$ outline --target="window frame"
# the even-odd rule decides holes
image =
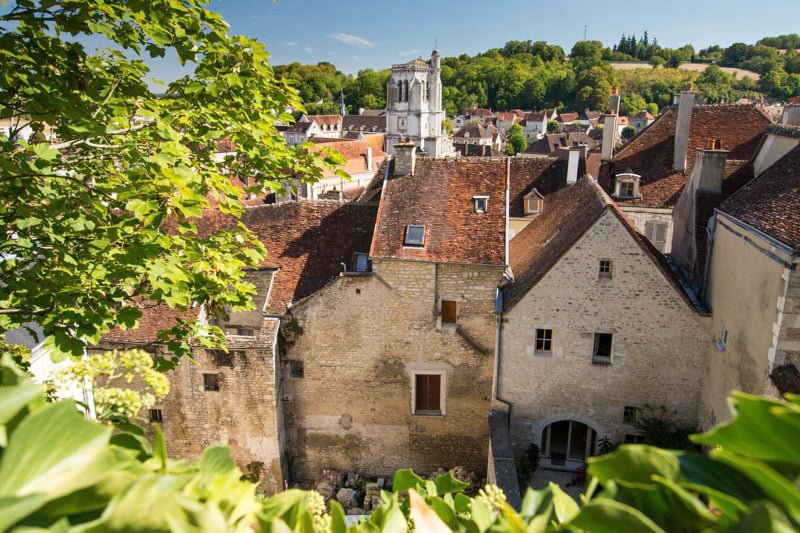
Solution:
[[[615,197],[622,199],[635,199],[640,198],[639,189],[640,180],[641,176],[633,173],[625,173],[616,175],[616,184]],[[623,194],[622,187],[624,185],[631,185],[631,195]]]
[[[454,299],[441,299],[440,304],[440,317],[442,325],[456,325],[458,322],[458,301]],[[445,320],[445,306],[453,305],[453,321]]]
[[[727,327],[724,324],[721,329],[720,334],[716,342],[717,348],[721,351],[725,351],[727,347],[728,331]]]
[[[203,382],[203,388],[204,392],[220,392],[220,387],[221,379],[220,373],[210,372],[202,372]],[[207,379],[213,377],[213,379]]]
[[[599,259],[598,276],[599,279],[613,279],[613,261],[610,259]],[[608,269],[604,270],[604,263],[607,263],[607,268]]]
[[[411,373],[412,394],[411,392],[411,412],[412,416],[446,416],[446,406],[447,374],[445,370],[416,370]],[[439,410],[417,410],[417,380],[418,376],[431,376],[438,375],[440,388],[439,395]]]
[[[623,406],[623,424],[631,425],[635,425],[639,415],[640,409],[636,406]]]
[[[551,357],[554,355],[554,343],[555,339],[554,332],[554,328],[544,327],[536,327],[534,333],[534,356]],[[549,343],[549,349],[539,348],[540,336],[541,331],[543,335],[542,344]],[[545,338],[548,332],[549,334],[549,338]]]
[[[544,197],[534,188],[533,190],[523,197],[524,205],[524,211],[526,215],[540,214],[543,212],[544,202]],[[530,205],[532,201],[536,204],[536,209],[530,209]]]
[[[404,242],[404,247],[417,248],[425,248],[426,229],[426,225],[414,224],[408,224],[405,229]],[[422,236],[420,242],[409,240],[409,233],[412,228],[416,229],[421,228],[422,232]]]
[[[164,417],[163,416],[163,410],[159,408],[150,408],[148,411],[148,419],[150,423],[156,423],[163,424]]]
[[[288,359],[287,362],[288,374],[291,379],[302,379],[305,377],[304,366],[304,361],[299,359]]]
[[[613,359],[614,349],[614,334],[606,332],[594,332],[594,340],[592,354],[592,363],[597,364],[611,364]],[[597,354],[601,336],[610,336],[609,351],[608,355]]]
[[[484,214],[488,213],[488,202],[489,196],[481,196],[477,195],[472,197],[474,205],[474,211],[479,214]],[[479,203],[483,203],[483,208],[479,207]]]

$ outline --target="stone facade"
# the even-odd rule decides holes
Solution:
[[[598,441],[606,435],[615,443],[636,430],[622,421],[625,406],[663,405],[676,411],[681,422],[696,425],[705,350],[709,342],[706,322],[667,278],[613,211],[607,209],[521,300],[504,313],[502,326],[498,397],[512,404],[512,438],[519,454],[532,443],[542,446],[542,432],[548,424],[561,420],[573,420],[585,423],[595,431]],[[594,333],[613,333],[612,364],[594,364],[592,358]],[[553,329],[552,355],[537,354],[535,348],[535,328]],[[612,278],[598,277],[600,259],[612,260]]]
[[[720,213],[716,220],[706,296],[713,313],[712,331],[715,338],[708,345],[701,409],[701,421],[704,428],[729,419],[730,414],[726,399],[732,390],[738,390],[753,394],[777,394],[769,381],[769,374],[778,366],[788,363],[800,366],[800,260],[768,239]]]
[[[489,437],[487,418],[491,403],[496,321],[495,308],[496,291],[504,276],[504,268],[396,260],[375,260],[371,275],[343,276],[291,309],[302,333],[287,332],[287,359],[303,361],[304,377],[284,380],[288,446],[292,451],[291,478],[311,479],[323,468],[345,469],[374,474],[389,474],[398,468],[411,467],[420,472],[430,472],[440,466],[462,465],[475,472],[485,471]],[[441,373],[444,385],[441,417],[413,414],[414,377],[415,373]],[[440,306],[441,299],[457,301],[457,327],[441,323]],[[460,328],[472,342],[458,333]]]

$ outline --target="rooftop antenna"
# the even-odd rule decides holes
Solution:
[[[435,38],[435,43],[434,50],[438,50],[438,34]]]
[[[585,24],[584,27],[584,33],[583,40],[585,41],[587,40],[588,28],[588,24]]]

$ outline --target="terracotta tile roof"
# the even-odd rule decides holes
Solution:
[[[367,149],[372,147],[367,141],[351,140],[344,140],[338,139],[321,142],[317,140],[309,151],[325,153],[333,150],[337,151],[346,159],[346,163],[340,168],[349,174],[362,173],[376,170],[380,164],[384,161],[386,154],[381,150],[375,150],[373,147],[373,168],[367,168]],[[323,177],[331,177],[336,175],[334,171],[326,168],[323,172]]]
[[[557,120],[562,123],[568,123],[573,121],[578,120],[580,114],[572,112],[566,112],[564,113],[559,113]]]
[[[490,109],[480,108],[471,108],[469,109],[464,109],[461,114],[464,116],[471,116],[475,115],[480,116],[494,116],[494,113]]]
[[[490,130],[478,123],[470,122],[465,125],[456,132],[452,137],[459,138],[478,138],[485,139],[492,138],[492,134]]]
[[[511,111],[507,112],[498,112],[496,117],[498,121],[515,123],[519,121],[520,117],[514,112]]]
[[[192,308],[184,311],[176,310],[164,304],[160,304],[152,301],[142,301],[137,304],[142,313],[136,329],[123,330],[118,327],[112,330],[102,338],[104,342],[121,343],[150,344],[155,341],[159,331],[171,329],[177,325],[179,320],[197,321],[199,314],[199,307]]]
[[[646,110],[642,110],[633,117],[633,118],[650,120],[655,120],[655,118],[650,112]]]
[[[800,250],[800,145],[792,150],[757,177],[753,179],[719,206],[721,211],[759,230],[792,248],[796,251]]]
[[[792,364],[784,364],[775,368],[770,375],[770,378],[773,384],[781,394],[800,394],[800,371]]]
[[[373,257],[424,261],[503,265],[505,261],[505,206],[506,158],[475,159],[443,159],[417,158],[414,176],[391,177],[386,183],[381,201],[371,253]],[[424,248],[404,247],[406,226],[418,224],[426,226]],[[488,213],[482,214],[474,212],[474,195],[488,196]]]
[[[524,197],[535,188],[541,195],[545,196],[566,187],[566,173],[567,161],[552,157],[534,157],[530,158],[511,158],[509,214],[512,217],[525,217]]]
[[[472,157],[502,157],[504,154],[502,150],[495,149],[493,145],[480,144],[471,144],[457,143],[455,146],[456,151],[463,156]]]
[[[515,279],[504,291],[504,305],[507,310],[517,303],[561,258],[586,232],[607,209],[616,216],[649,258],[689,306],[696,310],[697,306],[689,296],[664,256],[642,235],[636,230],[634,225],[594,180],[590,178],[582,178],[575,184],[557,191],[546,198],[543,213],[538,216],[510,241],[510,266]]]
[[[363,131],[364,133],[379,132],[386,133],[387,119],[385,115],[381,115],[375,116],[374,115],[347,115],[343,117],[342,126],[343,131]]]
[[[530,112],[525,114],[525,121],[540,122],[544,121],[548,114],[547,110],[540,111]]]
[[[765,130],[770,123],[769,118],[756,106],[732,105],[710,105],[693,107],[687,155],[687,168],[685,172],[674,172],[673,166],[674,134],[677,108],[669,108],[635,138],[616,153],[611,163],[602,163],[599,175],[599,182],[606,191],[610,190],[612,175],[616,172],[624,172],[629,169],[641,176],[640,185],[641,199],[620,201],[620,205],[639,205],[655,207],[673,207],[692,170],[697,149],[704,147],[709,139],[721,139],[721,147],[729,152],[729,158],[733,160],[748,160],[753,157]]]
[[[319,125],[337,125],[342,124],[344,118],[340,115],[308,115],[307,117],[309,121],[314,122]]]

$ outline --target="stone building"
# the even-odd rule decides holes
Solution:
[[[687,182],[695,163],[696,150],[705,148],[710,138],[718,141],[719,149],[727,151],[728,161],[748,161],[754,156],[770,119],[758,105],[694,105],[695,93],[689,89],[682,92],[677,105],[666,110],[635,138],[614,154],[615,143],[604,136],[602,152],[604,161],[600,169],[599,182],[637,227],[663,253],[670,253],[673,237],[672,213],[681,191]],[[616,125],[615,116],[611,114],[604,117],[604,134]]]
[[[510,405],[512,439],[519,455],[533,443],[540,447],[543,468],[576,468],[597,451],[600,440],[607,437],[615,443],[637,439],[633,423],[638,409],[647,404],[663,406],[675,410],[681,423],[696,424],[705,351],[709,334],[701,308],[683,289],[661,254],[645,239],[592,178],[581,178],[574,184],[543,197],[540,213],[510,241],[510,266],[514,281],[504,289],[504,308],[498,342],[497,401]]]
[[[485,469],[488,443],[488,413],[491,406],[497,289],[505,278],[505,245],[507,165],[504,160],[456,160],[414,159],[414,144],[397,144],[394,171],[384,185],[370,253],[371,272],[343,275],[290,309],[297,327],[286,331],[288,358],[303,368],[302,376],[285,381],[288,446],[293,452],[292,478],[309,479],[324,467],[385,474],[408,465],[427,473],[439,466],[459,464],[479,473]]]
[[[720,205],[711,222],[712,233],[705,291],[707,300],[713,312],[713,341],[709,343],[701,409],[703,426],[710,426],[731,417],[725,398],[733,390],[776,396],[786,393],[800,394],[800,242],[800,146],[795,146],[785,155]],[[800,139],[800,128],[795,127],[796,137]],[[784,125],[784,135],[790,133]]]
[[[428,62],[417,59],[409,62],[392,66],[392,74],[387,84],[386,152],[393,155],[395,144],[408,139],[432,158],[454,155],[452,143],[442,130],[442,122],[445,116],[442,98],[442,85],[440,76],[441,60],[439,52],[434,50]]]

